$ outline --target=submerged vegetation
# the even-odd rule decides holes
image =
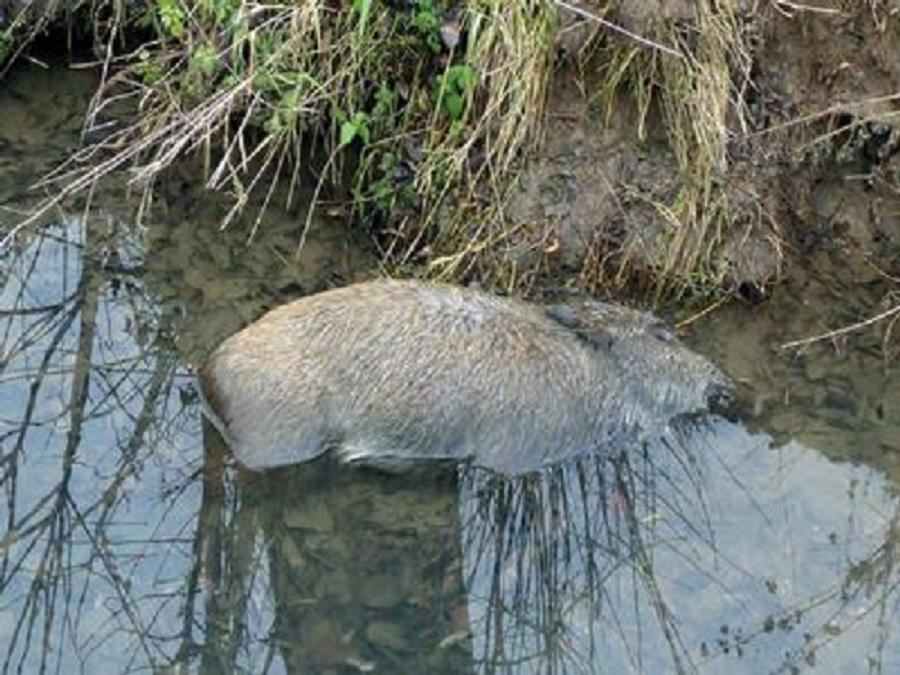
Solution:
[[[346,214],[375,232],[386,266],[423,276],[459,279],[476,274],[489,284],[514,287],[536,277],[553,249],[551,232],[535,237],[505,216],[516,174],[542,137],[545,108],[562,58],[578,62],[585,94],[613,109],[622,96],[631,99],[637,137],[646,142],[648,125],[660,126],[677,164],[677,190],[665,196],[637,191],[629,197],[646,202],[664,226],[648,271],[657,292],[717,291],[727,271],[722,249],[732,215],[725,183],[731,135],[745,124],[743,87],[748,80],[750,58],[739,27],[735,0],[673,3],[657,16],[646,8],[627,30],[615,23],[620,6],[644,4],[604,1],[574,6],[553,0],[313,0],[261,3],[238,0],[158,0],[146,5],[120,3],[80,8],[91,25],[103,76],[85,125],[92,142],[46,180],[53,196],[43,204],[44,211],[117,170],[128,168],[130,184],[142,190],[141,214],[152,201],[154,184],[174,162],[197,152],[203,157],[206,188],[226,194],[233,205],[222,226],[252,203],[260,227],[277,185],[289,184],[288,207],[300,182],[315,182],[314,202],[335,200],[349,206]],[[583,276],[627,278],[636,255],[623,241],[603,241],[601,251],[585,251]],[[573,55],[560,57],[559,39],[574,23],[595,27]],[[539,242],[529,271],[510,250],[524,239]],[[9,53],[17,17],[3,33]],[[309,215],[297,243],[302,246],[310,223]]]

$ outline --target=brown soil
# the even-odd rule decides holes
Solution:
[[[790,11],[790,3],[743,3],[742,25],[754,59],[746,100],[752,129],[745,133],[735,129],[725,181],[731,210],[729,231],[723,234],[718,253],[726,282],[734,289],[756,289],[754,296],[779,274],[782,262],[793,255],[842,247],[860,260],[873,258],[895,273],[900,244],[900,133],[895,126],[900,102],[900,1],[818,1]],[[511,252],[520,263],[542,254],[559,268],[583,272],[602,256],[626,255],[637,268],[658,269],[664,249],[659,243],[667,225],[649,202],[670,203],[678,188],[677,166],[658,120],[651,119],[648,139],[637,139],[634,111],[627,103],[616,106],[611,115],[597,102],[596,85],[580,75],[576,57],[596,30],[568,17],[561,46],[571,63],[556,80],[550,98],[544,147],[523,174],[508,213],[515,224],[549,225],[554,236],[543,250],[525,238]],[[623,2],[614,20],[638,33],[664,18],[684,20],[685,8],[670,2],[664,15],[656,11],[658,2]]]

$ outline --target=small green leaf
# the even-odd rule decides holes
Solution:
[[[390,114],[393,108],[394,102],[394,94],[390,87],[386,84],[382,84],[379,88],[375,95],[375,104],[372,111],[372,116],[376,118],[382,118]]]
[[[445,76],[448,82],[452,83],[456,88],[463,92],[471,90],[475,85],[477,81],[477,77],[474,70],[470,66],[463,64],[458,64],[449,68]]]
[[[276,134],[280,132],[282,128],[282,122],[277,110],[266,121],[263,126],[265,131],[270,134]]]
[[[163,27],[170,36],[177,39],[184,35],[184,13],[176,0],[159,0],[157,5],[160,22]]]
[[[395,154],[391,152],[385,152],[381,157],[379,163],[379,169],[384,172],[390,171],[392,169],[397,165],[397,159]]]
[[[352,118],[352,123],[356,129],[356,135],[367,145],[370,139],[369,126],[369,116],[363,112],[356,112]]]
[[[354,140],[357,135],[358,131],[357,125],[352,121],[346,121],[341,125],[339,139],[339,143],[340,147],[344,147],[350,144]]]
[[[451,119],[455,120],[460,118],[464,110],[464,99],[456,92],[445,92],[443,102],[445,111]]]
[[[340,108],[336,106],[332,106],[331,111],[332,116],[339,122],[343,123],[347,121],[348,117],[346,113]]]
[[[466,91],[473,89],[477,81],[477,78],[474,70],[470,67],[466,65],[460,65],[456,75],[456,81],[457,85],[461,90]]]
[[[211,77],[217,73],[219,66],[219,58],[215,47],[209,44],[201,44],[196,48],[191,56],[190,67],[207,77]]]
[[[455,120],[451,122],[448,132],[448,136],[455,142],[461,141],[467,132],[467,128],[464,122],[460,120]]]

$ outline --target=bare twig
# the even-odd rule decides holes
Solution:
[[[773,4],[778,11],[788,17],[792,19],[796,12],[805,12],[821,14],[832,16],[842,15],[844,13],[840,10],[835,8],[820,7],[782,0],[773,0]]]
[[[560,8],[573,13],[581,17],[594,22],[603,27],[626,37],[642,45],[682,59],[686,58],[685,54],[677,50],[653,41],[648,38],[639,35],[584,9],[560,0],[554,0],[554,3]]]
[[[789,128],[811,122],[822,118],[879,103],[889,103],[895,101],[900,100],[900,92],[896,92],[891,94],[882,96],[868,98],[863,100],[837,104],[816,112],[810,113],[758,131],[751,134],[759,136],[769,134]]]
[[[819,335],[799,340],[792,341],[785,343],[780,346],[781,349],[787,349],[806,346],[813,343],[830,339],[847,334],[874,324],[878,322],[900,313],[900,305],[898,305],[866,320]]]

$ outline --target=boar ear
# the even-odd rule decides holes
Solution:
[[[581,324],[581,319],[577,311],[573,307],[566,305],[556,304],[554,305],[548,305],[544,307],[544,311],[547,316],[564,327],[574,330],[578,328]]]
[[[614,341],[613,335],[597,322],[585,321],[584,315],[570,305],[549,305],[544,307],[545,314],[555,322],[571,331],[582,340],[597,348],[610,348]]]

